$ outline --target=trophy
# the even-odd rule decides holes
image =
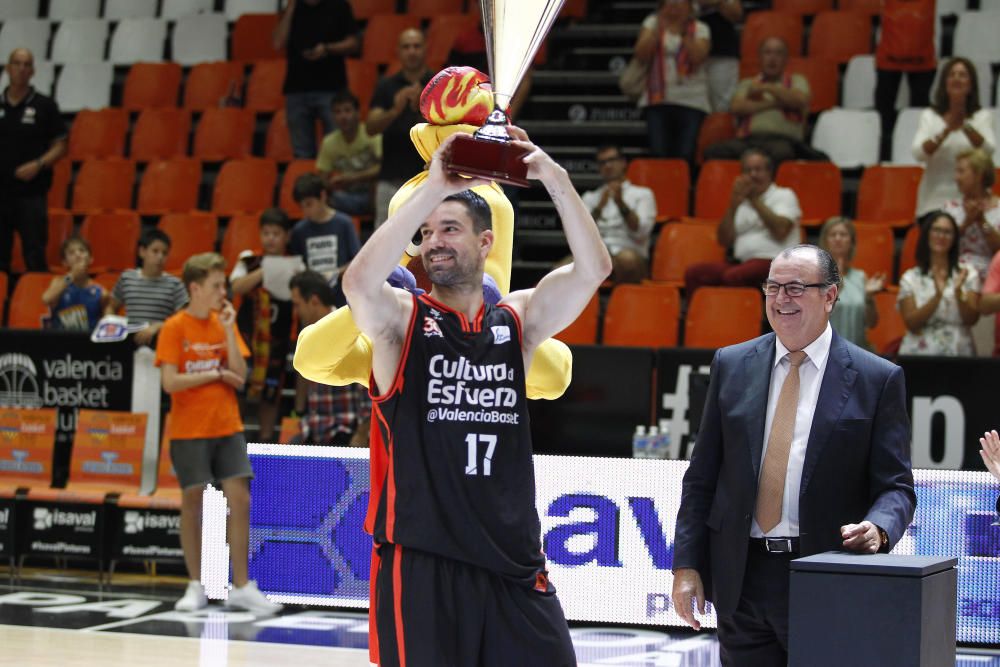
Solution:
[[[527,153],[513,144],[507,129],[509,119],[505,111],[545,37],[559,13],[565,0],[480,0],[484,34],[492,86],[494,107],[485,124],[472,135],[459,135],[452,145],[450,157],[446,167],[452,173],[485,178],[522,187],[528,187],[527,168],[522,159]]]

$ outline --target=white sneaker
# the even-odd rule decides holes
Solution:
[[[176,602],[174,608],[178,611],[193,612],[204,608],[209,604],[200,581],[190,581],[182,598]]]
[[[249,581],[245,586],[241,587],[234,586],[229,592],[225,607],[233,609],[239,609],[262,615],[269,615],[277,613],[283,609],[283,605],[268,600],[259,590],[255,581]]]

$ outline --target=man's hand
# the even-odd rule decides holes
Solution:
[[[238,390],[244,386],[245,378],[239,374],[225,367],[224,369],[220,369],[221,375],[220,379],[228,385]]]
[[[309,61],[317,61],[325,57],[328,53],[326,45],[323,43],[318,43],[313,47],[305,50],[301,53],[305,59]]]
[[[235,321],[236,313],[232,303],[228,300],[224,300],[218,315],[220,323],[228,330],[232,326]]]
[[[445,164],[449,161],[452,143],[457,139],[459,132],[446,138],[434,153],[428,171],[428,177],[426,183],[430,187],[442,190],[442,198],[449,196],[456,193],[482,185],[489,185],[491,181],[477,177],[469,178],[451,173],[446,169]]]
[[[843,540],[843,547],[847,550],[859,553],[877,553],[881,546],[881,538],[878,527],[870,521],[865,520],[857,524],[848,524],[841,527],[841,533]]]
[[[14,174],[17,179],[25,182],[33,180],[41,172],[42,168],[40,162],[37,160],[32,160],[21,165],[15,170]]]
[[[695,616],[692,607],[692,599],[696,600],[698,613],[705,614],[705,598],[702,580],[697,570],[690,568],[679,568],[674,573],[672,592],[672,600],[675,610],[680,617],[694,629],[700,630],[701,626],[700,622]]]
[[[731,196],[731,206],[734,208],[738,207],[741,203],[749,198],[753,192],[753,183],[749,176],[745,175],[740,175],[734,181]]]
[[[134,341],[136,345],[149,345],[162,326],[162,323],[154,323],[138,331],[134,335]]]
[[[70,267],[69,274],[71,281],[75,282],[84,279],[88,274],[88,266],[86,260],[82,258],[78,258]]]
[[[987,468],[992,475],[1000,482],[1000,436],[996,430],[991,431],[984,433],[984,437],[980,438],[980,442],[983,448],[980,453]]]
[[[513,144],[529,152],[522,160],[528,167],[527,178],[544,181],[546,177],[557,174],[564,169],[540,148],[531,142],[526,132],[518,126],[508,126],[508,131],[513,140]]]
[[[621,204],[622,202],[622,193],[623,181],[612,181],[607,184],[606,191],[616,203]]]
[[[420,93],[422,89],[419,83],[414,83],[397,91],[394,97],[394,108],[401,113],[407,105],[414,111],[418,110]]]

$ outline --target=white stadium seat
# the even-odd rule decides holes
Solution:
[[[157,62],[162,61],[167,31],[167,24],[165,20],[154,18],[127,18],[119,22],[112,36],[109,52],[109,60],[114,64],[118,65],[139,62]]]
[[[924,108],[909,108],[899,111],[893,131],[891,160],[892,164],[907,165],[916,165],[920,163],[912,155],[912,141],[918,130],[920,117]]]
[[[226,0],[225,7],[225,15],[229,21],[234,21],[240,16],[244,14],[276,13],[279,9],[277,0]]]
[[[221,14],[203,14],[201,15],[181,17],[176,23],[172,37],[172,60],[185,67],[203,62],[222,61],[227,60],[226,46],[227,42],[227,24],[225,16]]]
[[[818,117],[813,134],[812,143],[813,147],[826,153],[834,164],[841,168],[855,168],[875,164],[879,161],[880,139],[880,118],[876,111],[852,110],[835,108],[822,112]]]
[[[203,13],[209,13],[213,11],[214,4],[214,0],[162,0],[161,17],[168,20],[174,20],[186,16]]]
[[[157,0],[105,0],[104,17],[110,20],[119,20],[129,18],[156,18]]]
[[[963,56],[973,61],[1000,62],[1000,40],[996,39],[1000,31],[1000,11],[979,11],[977,12],[966,12],[959,15],[953,38],[953,54],[957,56]]]
[[[48,19],[26,18],[5,20],[0,28],[0,57],[5,62],[14,48],[28,48],[32,53],[35,59],[43,61],[47,59],[49,38],[51,31],[51,25]]]
[[[85,108],[98,109],[110,106],[113,75],[113,66],[109,61],[100,63],[69,63],[63,67],[55,88],[55,99],[62,112],[75,112]]]
[[[17,18],[34,18],[39,16],[39,0],[0,0],[0,21],[4,21]]]
[[[60,20],[82,18],[98,18],[100,10],[100,0],[50,0],[48,17],[53,20]]]
[[[104,60],[105,43],[107,38],[109,24],[104,19],[96,18],[65,19],[58,26],[52,45],[50,60],[57,64],[74,63],[87,63],[100,62]]]

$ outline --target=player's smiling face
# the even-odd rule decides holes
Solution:
[[[492,232],[487,231],[477,234],[474,230],[473,222],[464,204],[457,201],[446,201],[439,205],[420,229],[422,262],[431,282],[436,285],[451,287],[470,282],[480,282],[485,258],[492,243]]]

